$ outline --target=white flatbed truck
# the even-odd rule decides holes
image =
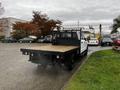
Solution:
[[[22,48],[20,49],[23,54],[25,55],[29,55],[29,61],[31,61],[33,63],[45,65],[51,64],[54,65],[57,63],[59,63],[59,65],[63,65],[67,67],[68,70],[72,70],[73,69],[73,65],[76,60],[74,59],[77,58],[78,58],[84,55],[87,55],[88,50],[88,46],[87,42],[83,36],[81,29],[79,30],[69,30],[53,31],[52,34],[52,42],[53,43],[42,46],[35,47],[29,48],[30,47],[26,48]]]

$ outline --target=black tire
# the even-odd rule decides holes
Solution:
[[[67,70],[70,71],[73,69],[73,66],[70,62],[67,66]]]
[[[101,42],[101,46],[104,46],[103,42],[102,44]]]
[[[74,68],[74,58],[73,58],[71,54],[71,56],[69,55],[65,57],[65,65],[67,70],[70,71]]]

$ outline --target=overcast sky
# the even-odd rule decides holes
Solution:
[[[99,22],[103,22],[111,23],[113,19],[119,15],[120,15],[120,0],[0,0],[5,9],[5,12],[3,16],[12,17],[28,20],[30,20],[32,17],[32,11],[35,10],[42,11],[43,13],[47,13],[49,17],[54,19],[58,19],[64,22],[65,23],[75,22],[79,20],[81,24],[82,23]]]

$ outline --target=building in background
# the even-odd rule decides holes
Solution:
[[[13,32],[13,24],[17,22],[27,22],[24,20],[18,19],[10,17],[6,18],[1,18],[0,21],[0,36],[4,36],[6,38],[7,37],[11,37],[11,33]]]
[[[3,27],[2,29],[2,24],[0,24],[0,37],[3,36],[4,36]]]

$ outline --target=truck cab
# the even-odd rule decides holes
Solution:
[[[79,46],[80,48],[80,53],[86,52],[84,51],[88,49],[88,42],[87,42],[85,37],[84,36],[83,32],[79,30],[64,30],[62,31],[54,31],[52,37],[53,35],[53,39],[52,44],[55,45],[66,45],[70,46],[68,45]]]

